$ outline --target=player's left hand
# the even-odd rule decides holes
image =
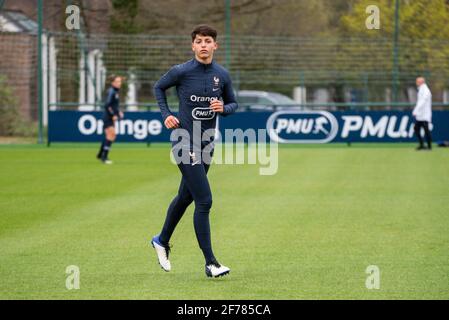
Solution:
[[[224,106],[223,102],[217,99],[213,99],[210,105],[210,107],[214,112],[219,113],[223,113],[224,111]]]
[[[125,118],[124,117],[124,114],[121,110],[119,113],[120,120],[121,119]]]

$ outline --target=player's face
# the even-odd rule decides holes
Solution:
[[[210,36],[208,36],[196,35],[196,37],[192,44],[192,49],[195,53],[195,55],[198,59],[205,60],[211,60],[213,56],[214,52],[218,47],[217,42]]]
[[[113,86],[118,89],[120,89],[122,84],[122,79],[121,77],[117,77],[112,83],[112,87]]]

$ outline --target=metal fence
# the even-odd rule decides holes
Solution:
[[[323,88],[329,91],[328,102],[391,102],[392,79],[398,78],[400,93],[398,102],[413,102],[409,89],[413,87],[416,76],[423,75],[428,78],[436,101],[445,102],[444,90],[449,88],[449,41],[417,40],[402,39],[399,44],[399,67],[396,75],[393,65],[393,45],[391,39],[347,38],[295,38],[238,36],[231,38],[229,51],[232,55],[228,66],[225,62],[225,48],[220,48],[216,53],[216,60],[229,68],[236,89],[254,89],[275,91],[290,95],[295,87],[307,87],[307,102],[314,102],[315,90]],[[84,101],[92,103],[92,99],[98,102],[105,87],[106,76],[113,73],[128,76],[127,84],[133,86],[134,99],[137,104],[154,102],[152,87],[156,80],[173,65],[187,60],[192,57],[189,38],[176,36],[124,35],[107,35],[71,33],[48,33],[48,42],[54,45],[55,55],[47,54],[48,60],[55,58],[56,63],[53,69],[48,68],[46,75],[55,74],[57,92],[56,103],[67,103]],[[94,86],[89,98],[89,86]],[[225,43],[224,39],[219,39],[219,43]],[[346,94],[350,89],[351,97]],[[50,68],[50,62],[45,65]]]
[[[295,87],[306,88],[306,96],[302,102],[312,107],[317,105],[327,107],[337,106],[408,107],[413,103],[416,95],[414,84],[416,76],[423,75],[428,78],[435,106],[449,103],[449,41],[433,40],[415,40],[400,38],[398,67],[393,66],[393,39],[365,38],[303,38],[234,36],[228,41],[219,37],[219,49],[216,53],[216,60],[230,70],[236,90],[249,89],[275,91],[291,96]],[[122,102],[135,107],[152,107],[155,102],[152,88],[157,79],[172,66],[192,58],[190,37],[141,35],[84,34],[80,32],[67,32],[63,33],[45,32],[42,39],[42,46],[44,125],[48,108],[77,107],[88,107],[101,104],[106,86],[106,77],[112,73],[125,75],[127,79],[124,90],[129,95]],[[0,64],[0,74],[6,76],[8,85],[14,89],[20,101],[21,111],[28,108],[33,120],[37,120],[37,91],[38,48],[35,34],[12,34],[2,33],[0,45],[2,60]],[[393,78],[399,80],[399,94],[397,101],[392,101]],[[168,99],[175,105],[176,99],[174,90],[170,90]],[[320,97],[319,92],[326,92],[325,98]],[[225,59],[228,52],[230,59]]]

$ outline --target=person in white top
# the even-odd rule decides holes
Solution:
[[[413,111],[413,116],[415,119],[414,131],[419,141],[419,145],[416,150],[431,150],[432,146],[432,139],[430,131],[429,126],[432,120],[432,95],[424,77],[418,77],[416,80],[416,85],[418,89],[417,103]],[[424,147],[423,139],[421,135],[421,130],[423,127],[427,144],[427,148]]]

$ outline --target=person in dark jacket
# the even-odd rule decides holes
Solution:
[[[106,101],[103,107],[104,109],[103,117],[105,137],[102,143],[99,151],[97,155],[97,159],[101,160],[105,164],[112,164],[112,162],[108,157],[112,144],[116,138],[115,124],[117,120],[123,118],[123,113],[120,109],[119,102],[119,91],[121,87],[123,80],[122,76],[112,75],[110,78],[111,87],[108,89]]]
[[[213,60],[213,55],[218,46],[216,42],[217,33],[215,29],[205,25],[200,25],[191,33],[192,49],[195,54],[194,58],[182,64],[174,66],[155,83],[154,90],[166,129],[183,130],[191,137],[185,145],[181,143],[181,152],[188,155],[184,161],[177,163],[182,175],[178,192],[168,208],[166,218],[160,234],[152,238],[151,244],[155,248],[160,265],[166,271],[171,271],[171,264],[168,257],[170,249],[169,241],[177,225],[189,205],[194,202],[195,206],[194,219],[194,224],[197,240],[205,259],[205,272],[208,277],[218,277],[230,273],[230,268],[219,264],[212,250],[209,215],[212,204],[212,195],[207,175],[211,162],[204,159],[211,159],[213,151],[213,141],[195,141],[195,127],[203,134],[209,131],[216,132],[217,117],[232,115],[238,107],[234,94],[230,76],[228,71]],[[175,116],[168,106],[165,91],[172,87],[176,87],[179,100],[179,113]],[[175,156],[178,143],[175,143],[173,151]]]

